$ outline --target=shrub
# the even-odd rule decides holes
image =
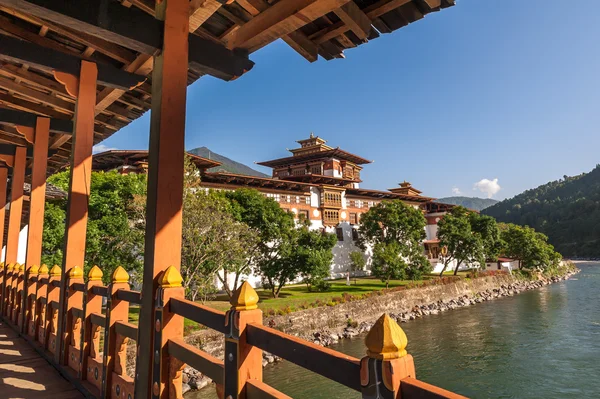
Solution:
[[[319,281],[315,282],[313,286],[315,290],[319,292],[323,292],[327,291],[331,288],[331,284],[328,282],[324,280],[317,280]]]
[[[348,318],[347,322],[347,326],[349,327],[356,328],[358,327],[358,322],[352,319],[353,318]]]

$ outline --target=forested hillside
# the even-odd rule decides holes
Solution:
[[[480,211],[488,207],[498,203],[498,201],[493,199],[485,198],[472,197],[456,196],[451,197],[441,198],[436,200],[436,202],[455,205],[459,205],[472,210]]]
[[[600,257],[600,164],[590,172],[571,177],[565,175],[563,179],[545,184],[534,189],[528,190],[510,199],[505,200],[484,210],[483,213],[495,217],[498,221],[530,226],[547,235],[557,251],[567,257]]]

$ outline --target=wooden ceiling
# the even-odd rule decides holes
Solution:
[[[53,78],[52,69],[41,67],[39,62],[24,62],[7,53],[10,43],[17,39],[53,52],[93,61],[113,69],[147,77],[146,81],[131,91],[104,82],[98,86],[95,127],[95,144],[102,141],[145,113],[151,106],[153,57],[160,47],[160,21],[154,19],[154,0],[0,0],[0,107],[48,116],[57,120],[73,120],[75,99]],[[245,60],[249,54],[280,38],[308,61],[315,62],[319,56],[327,60],[344,57],[344,51],[362,44],[420,19],[426,14],[454,5],[454,0],[190,0],[190,50],[189,85],[207,73],[225,80],[232,80],[252,68],[252,63]],[[68,164],[71,146],[71,135],[53,131],[50,141],[49,175]],[[11,123],[0,123],[0,144],[30,145]],[[107,15],[118,19],[103,24],[106,15],[90,15],[95,7],[107,7],[111,7]],[[218,55],[217,59],[206,59],[208,53]],[[107,30],[116,29],[117,34],[106,34]],[[88,24],[79,23],[79,18]]]

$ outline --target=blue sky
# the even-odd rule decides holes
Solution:
[[[492,197],[502,199],[555,179],[591,170],[600,160],[600,52],[597,47],[600,34],[600,10],[596,0],[579,0],[575,7],[564,1],[482,0],[459,0],[456,6],[428,16],[422,20],[346,52],[346,59],[309,63],[280,40],[251,55],[255,68],[237,81],[227,83],[208,77],[200,79],[188,89],[186,149],[205,146],[216,152],[246,164],[287,156],[286,148],[295,148],[295,140],[307,137],[311,131],[328,140],[328,144],[374,160],[362,173],[364,188],[387,189],[406,179],[429,196],[444,197],[460,191],[464,195],[485,197],[500,188]],[[149,118],[147,114],[102,143],[105,148],[144,149],[148,147]],[[485,192],[473,189],[478,181]]]

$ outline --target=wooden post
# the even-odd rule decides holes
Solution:
[[[104,380],[102,397],[108,398],[113,397],[119,397],[116,393],[116,388],[113,383],[113,373],[115,369],[115,365],[119,359],[116,359],[117,352],[121,348],[117,348],[117,337],[115,325],[117,321],[128,321],[129,303],[118,299],[117,295],[117,291],[121,289],[129,290],[129,276],[123,267],[118,266],[114,271],[111,277],[111,282],[109,290],[109,300],[107,304],[107,312],[106,316],[107,322],[107,326],[105,330],[104,349]]]
[[[185,119],[188,59],[189,0],[165,0],[156,3],[156,17],[164,22],[163,49],[154,59],[154,67],[152,81],[152,104],[149,151],[148,191],[147,200],[144,270],[142,296],[142,309],[156,309],[155,299],[160,276],[170,265],[179,270],[181,257],[183,178]],[[140,399],[150,398],[150,386],[153,374],[153,361],[152,350],[154,339],[153,316],[150,311],[141,312],[138,331],[138,354],[136,362],[135,398]]]
[[[181,274],[177,268],[171,266],[161,275],[157,296],[156,307],[154,311],[154,328],[155,332],[153,349],[156,365],[153,369],[152,380],[152,399],[178,399],[182,398],[182,373],[184,364],[176,358],[169,356],[168,343],[169,339],[183,339],[183,317],[170,312],[169,307],[169,300],[174,297],[184,297],[184,291]]]
[[[24,264],[18,264],[17,266],[15,279],[13,279],[14,283],[14,296],[13,305],[12,320],[16,327],[20,326],[21,319],[22,301],[24,281]]]
[[[33,166],[31,182],[30,204],[26,256],[26,262],[25,279],[28,283],[31,268],[35,265],[41,265],[42,240],[44,217],[47,161],[50,119],[43,117],[38,117],[36,121],[36,127],[33,133],[34,138],[33,159]],[[29,312],[28,299],[30,295],[30,284],[25,284],[23,307],[26,313]],[[26,332],[27,328],[27,321],[23,327],[22,332]],[[24,320],[29,321],[29,314],[25,314]]]
[[[54,265],[49,272],[49,279],[47,291],[47,299],[44,330],[45,334],[44,340],[46,348],[56,355],[59,351],[60,344],[56,345],[59,340],[58,329],[58,317],[59,310],[51,306],[51,302],[59,300],[60,289],[52,283],[56,281],[61,282],[62,276],[61,269],[58,265]],[[58,357],[56,357],[56,358],[58,362]]]
[[[76,303],[77,297],[67,300],[67,292],[66,277],[72,267],[77,266],[84,267],[88,212],[88,204],[90,192],[94,125],[96,97],[97,65],[86,61],[82,60],[80,74],[75,83],[68,87],[76,86],[76,98],[74,128],[72,140],[71,160],[65,235],[64,239],[63,276],[61,283],[58,331],[58,336],[62,338],[66,320],[65,316]],[[57,363],[64,359],[64,342],[61,338],[59,350],[55,353]]]
[[[4,244],[5,211],[6,205],[7,193],[7,189],[8,169],[5,167],[0,167],[0,253]],[[0,292],[0,314],[4,315],[4,307],[6,300],[5,292],[6,288],[6,277],[7,273],[6,266],[10,263],[5,261],[2,264],[2,282]]]
[[[93,289],[94,286],[101,286],[103,274],[100,268],[95,265],[90,270],[88,274],[88,281],[86,285],[86,301],[83,308],[84,314],[84,335],[81,354],[81,380],[87,381],[89,358],[96,358],[96,352],[99,351],[100,338],[99,334],[93,334],[94,327],[91,322],[91,314],[96,313],[100,314],[102,310],[102,297],[94,294]]]
[[[9,262],[6,266],[6,271],[5,276],[6,274],[4,285],[5,283],[5,302],[2,304],[3,308],[3,314],[6,319],[10,319],[10,313],[12,297],[12,283],[14,268],[15,264]]]
[[[84,284],[83,271],[79,266],[74,266],[69,270],[67,285],[68,289],[67,293],[68,297],[67,302],[72,304],[65,316],[66,320],[64,333],[61,335],[64,349],[62,362],[66,365],[68,365],[80,374],[80,350],[81,330],[82,320],[73,313],[73,308],[79,305],[83,311],[83,292],[74,289],[73,284],[79,283]]]
[[[367,347],[367,356],[361,359],[361,370],[360,374],[363,398],[395,399],[400,397],[400,381],[407,377],[415,378],[415,370],[413,357],[406,352],[407,338],[404,332],[396,322],[385,313],[377,321],[373,326],[364,341]]]
[[[47,279],[49,279],[49,269],[44,263],[40,268],[37,282],[36,293],[36,299],[35,328],[35,336],[38,342],[45,346],[45,339],[46,333],[45,328],[47,305],[47,300],[48,284]]]
[[[26,283],[26,287],[27,297],[25,303],[26,311],[24,332],[31,337],[36,338],[36,324],[37,316],[36,318],[37,306],[37,287],[39,271],[40,267],[37,265],[33,265],[29,268],[28,277]]]
[[[256,292],[246,280],[238,289],[231,298],[231,308],[226,315],[226,325],[229,329],[225,336],[224,389],[224,397],[234,399],[246,399],[246,381],[251,380],[262,381],[262,352],[259,348],[249,345],[246,341],[246,327],[249,323],[262,324],[262,311],[256,307],[259,299]]]
[[[26,147],[16,147],[15,154],[12,180],[11,185],[11,200],[9,214],[9,223],[7,235],[6,253],[5,260],[8,263],[17,263],[19,235],[21,228],[23,197],[23,191],[26,163]]]

